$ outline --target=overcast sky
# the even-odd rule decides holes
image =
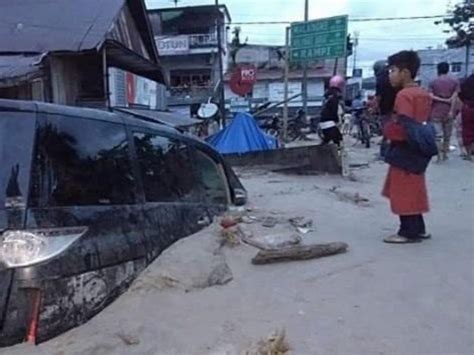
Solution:
[[[433,19],[426,20],[367,22],[349,22],[349,32],[359,31],[360,37],[357,57],[358,67],[363,67],[366,77],[375,60],[382,59],[399,50],[406,49],[420,49],[442,45],[446,36],[440,26],[436,26]],[[445,14],[449,4],[457,3],[457,0],[309,0],[309,20],[331,16],[348,14],[349,18],[422,16],[439,15]],[[233,22],[264,21],[299,21],[304,19],[304,0],[220,0],[219,3],[227,5]],[[242,39],[248,38],[249,43],[278,45],[284,43],[284,32],[285,25],[242,25]],[[173,0],[146,0],[148,8],[174,7]],[[177,6],[205,5],[214,4],[214,0],[180,0]],[[348,64],[352,65],[352,59]]]

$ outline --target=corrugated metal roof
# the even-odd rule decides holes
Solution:
[[[0,0],[0,51],[7,52],[31,52],[38,53],[54,51],[79,51],[97,48],[105,38],[106,34],[125,3],[125,0],[75,0],[71,1],[57,0]]]
[[[39,70],[39,65],[42,59],[42,55],[27,56],[19,55],[8,55],[6,56],[0,56],[0,80],[11,79],[17,79],[26,76],[35,72]]]
[[[202,120],[190,118],[176,113],[159,111],[146,109],[126,108],[114,108],[115,111],[117,111],[134,116],[142,117],[149,120],[155,121],[155,122],[174,127],[187,127],[202,123]]]
[[[35,54],[57,52],[78,52],[97,49],[107,42],[109,48],[108,59],[111,65],[116,65],[124,69],[159,82],[165,82],[158,58],[153,36],[143,0],[0,0],[0,53],[11,55],[16,54]],[[122,10],[127,4],[135,24],[148,53],[149,57],[133,51],[118,41],[112,41],[108,36],[112,28],[116,25]]]

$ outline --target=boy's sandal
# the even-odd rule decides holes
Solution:
[[[386,243],[397,244],[401,244],[416,243],[421,242],[421,239],[419,238],[408,238],[401,236],[397,235],[393,235],[388,237],[387,237],[382,240]]]

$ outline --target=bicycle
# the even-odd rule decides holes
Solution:
[[[371,144],[371,130],[370,123],[367,116],[366,115],[362,110],[359,110],[355,112],[356,122],[358,130],[357,131],[357,141],[360,141],[366,148],[370,148]]]

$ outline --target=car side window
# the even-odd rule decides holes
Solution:
[[[199,192],[197,183],[195,177],[193,165],[191,161],[188,147],[178,140],[155,134],[138,132],[134,132],[133,137],[140,170],[143,181],[145,196],[147,202],[177,202],[181,201],[194,202],[199,202]]]
[[[50,114],[39,119],[35,156],[33,166],[32,189],[29,203],[33,206],[63,206],[131,204],[135,202],[135,183],[129,156],[129,147],[125,128],[122,124],[99,121],[76,117],[68,117]]]
[[[228,204],[230,200],[230,194],[226,177],[222,166],[218,164],[210,157],[202,151],[196,150],[195,155],[196,166],[199,174],[198,178],[201,190],[203,194],[206,203],[217,204]]]

